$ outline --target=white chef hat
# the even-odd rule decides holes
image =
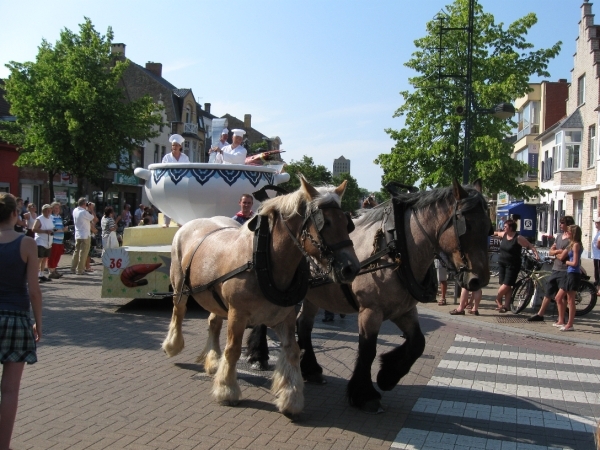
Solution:
[[[243,136],[247,133],[244,130],[240,129],[233,129],[232,132],[234,136],[244,137]]]
[[[221,133],[221,135],[228,135],[229,133],[229,132],[228,128],[224,128]]]
[[[185,140],[181,135],[177,134],[174,134],[169,137],[169,142],[173,143],[174,142],[178,143],[179,145],[183,145],[183,144]]]

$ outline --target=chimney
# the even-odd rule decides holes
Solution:
[[[111,44],[111,54],[117,56],[121,56],[123,59],[125,56],[125,49],[126,45],[122,43],[113,43],[115,44]]]
[[[244,127],[247,129],[251,128],[251,114],[245,114],[244,117]]]
[[[161,63],[147,62],[145,66],[146,69],[159,77],[162,77],[162,65]]]
[[[567,83],[567,79],[563,78],[562,78],[557,81],[560,83]]]
[[[204,111],[205,109],[206,113],[209,113],[210,114],[211,107],[211,103],[205,103],[204,106]]]

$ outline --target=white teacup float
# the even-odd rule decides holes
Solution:
[[[233,216],[239,209],[238,204],[242,194],[250,194],[269,184],[275,185],[287,182],[290,177],[288,173],[278,173],[281,167],[203,163],[160,163],[149,165],[148,169],[136,168],[134,172],[136,176],[145,180],[145,188],[148,199],[165,214],[180,224],[199,218],[206,218],[216,216]],[[257,201],[252,209],[257,209]]]

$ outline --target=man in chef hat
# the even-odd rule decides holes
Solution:
[[[209,156],[209,161],[207,162],[214,163],[222,163],[222,150],[224,147],[229,145],[228,140],[229,132],[228,128],[224,128],[221,133],[219,141],[212,145],[208,152]]]
[[[188,156],[182,152],[182,146],[185,140],[180,134],[174,134],[169,137],[169,140],[171,143],[172,152],[165,155],[162,160],[162,163],[190,163]]]
[[[247,152],[246,148],[242,144],[243,138],[246,133],[243,129],[233,129],[232,132],[233,133],[232,144],[224,146],[221,150],[222,155],[224,164],[245,164],[245,161]]]

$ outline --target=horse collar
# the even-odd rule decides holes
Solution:
[[[254,268],[258,283],[263,294],[271,303],[281,307],[287,307],[295,305],[303,300],[308,290],[309,282],[309,269],[307,260],[302,258],[289,288],[284,291],[280,291],[275,285],[272,274],[272,266],[269,249],[271,240],[271,234],[269,228],[269,222],[267,217],[258,215],[258,223],[255,231],[253,257]]]

